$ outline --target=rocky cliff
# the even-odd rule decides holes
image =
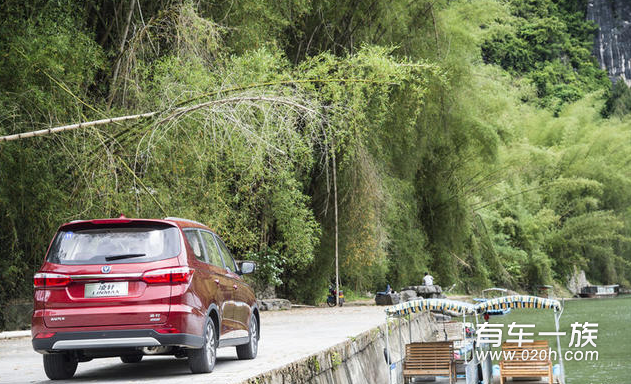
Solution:
[[[589,281],[587,280],[586,275],[584,270],[580,270],[575,267],[573,272],[571,276],[569,276],[568,281],[566,286],[569,291],[574,295],[578,295],[583,287],[591,285]]]
[[[588,0],[587,18],[593,21],[599,26],[599,30],[595,40],[594,52],[599,61],[601,68],[607,70],[611,79],[615,81],[620,78],[624,79],[627,84],[631,86],[631,1],[627,0]]]

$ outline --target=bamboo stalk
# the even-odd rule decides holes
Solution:
[[[58,127],[4,136],[0,136],[0,142],[11,141],[26,138],[41,136],[81,128],[90,127],[146,117],[152,117],[160,112],[148,112],[148,113],[118,117],[62,126]],[[352,79],[337,78],[335,79],[317,79],[287,80],[259,83],[219,90],[200,95],[184,102],[187,103],[224,92],[232,92],[252,88],[265,86],[308,83],[326,83],[331,82],[354,83],[370,83],[396,85],[396,82],[364,79]],[[265,97],[254,97],[242,98],[223,99],[207,102],[188,107],[181,106],[174,109],[171,115],[158,123],[162,123],[185,113],[214,104],[226,103],[233,101],[268,101],[277,102],[299,108],[315,114],[314,110],[310,109],[303,105],[284,99]],[[88,105],[79,99],[79,101],[95,111],[94,108]],[[50,78],[60,86],[62,85],[52,78]],[[62,89],[68,92],[66,88],[62,86]],[[72,96],[78,99],[75,95],[71,93]]]
[[[131,0],[127,17],[126,23],[119,50],[119,56],[115,68],[111,82],[110,87],[110,94],[108,102],[108,109],[109,109],[114,98],[116,90],[115,86],[116,84],[119,73],[121,62],[123,57],[124,49],[126,43],[130,25],[136,1],[137,0]]]
[[[62,126],[40,130],[4,136],[0,136],[0,142],[4,142],[26,138],[41,136],[82,128],[91,127],[119,122],[128,120],[141,119],[139,118],[151,117],[157,114],[157,112],[150,112],[148,113],[117,117],[86,122]]]
[[[234,97],[225,99],[215,100],[187,107],[180,107],[173,110],[171,114],[158,122],[157,124],[161,124],[170,121],[187,113],[195,111],[202,108],[215,105],[251,101],[265,101],[278,104],[282,104],[307,111],[316,115],[317,112],[303,105],[287,99],[282,98],[259,96],[249,96],[247,97]],[[159,112],[155,111],[146,113],[105,119],[50,128],[41,130],[22,133],[4,136],[0,136],[0,142],[10,141],[62,132],[75,129],[91,127],[124,121],[156,116]]]
[[[336,284],[336,305],[340,305],[339,270],[339,262],[338,239],[338,208],[337,191],[336,168],[335,140],[333,137],[332,142],[332,151],[333,173],[334,200],[334,207],[335,229],[335,262]]]

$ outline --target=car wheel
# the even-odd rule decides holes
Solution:
[[[242,360],[247,359],[253,359],[257,356],[258,348],[258,338],[259,340],[257,321],[256,317],[253,313],[250,320],[249,341],[247,344],[237,346],[236,349],[238,358]]]
[[[202,349],[192,349],[188,351],[188,359],[189,367],[192,373],[210,373],[214,368],[216,360],[217,340],[214,322],[211,318],[208,318],[204,330],[204,341]]]
[[[120,356],[121,361],[124,363],[137,363],[141,361],[143,357],[142,353],[137,355],[126,355]]]
[[[67,354],[45,354],[43,357],[43,363],[45,372],[48,378],[52,380],[69,379],[73,376],[76,371],[78,363],[77,359]]]

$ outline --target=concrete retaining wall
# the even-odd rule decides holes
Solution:
[[[267,372],[246,381],[241,384],[317,384],[388,383],[389,368],[384,357],[384,349],[386,345],[385,324],[372,329],[333,347],[277,369]],[[408,324],[407,320],[401,320],[401,329],[397,320],[389,322],[389,342],[392,363],[400,360],[403,344],[410,342]],[[411,321],[413,341],[429,341],[435,338],[439,330],[431,315],[427,313],[422,313],[414,316]]]

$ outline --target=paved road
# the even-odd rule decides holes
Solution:
[[[80,363],[72,383],[116,382],[123,383],[188,383],[192,380],[203,383],[224,384],[238,383],[256,375],[284,365],[335,345],[353,336],[377,326],[385,321],[383,307],[365,306],[356,307],[294,309],[289,311],[263,312],[261,322],[261,338],[258,357],[252,361],[238,361],[234,347],[218,350],[218,359],[214,372],[209,374],[191,376],[186,360],[179,360],[172,357],[147,356],[139,364],[124,364],[117,358],[97,359],[84,363]],[[43,370],[41,355],[32,350],[30,338],[0,340],[0,383],[32,383],[49,382]]]

